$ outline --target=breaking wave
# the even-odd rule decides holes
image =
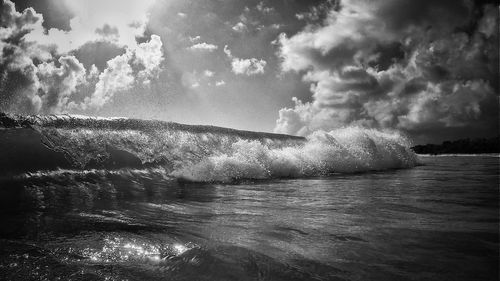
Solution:
[[[349,173],[413,167],[418,163],[417,156],[410,149],[410,141],[397,132],[385,132],[354,127],[343,128],[327,132],[317,131],[306,138],[286,135],[245,131],[209,126],[198,126],[158,121],[152,121],[121,118],[99,118],[69,115],[29,116],[19,116],[0,114],[0,148],[3,154],[0,166],[9,174],[29,173],[33,175],[41,172],[48,173],[63,169],[76,171],[101,169],[105,170],[122,169],[160,169],[168,178],[204,182],[225,182],[244,179],[263,179],[287,177],[304,177],[326,175],[333,173]]]

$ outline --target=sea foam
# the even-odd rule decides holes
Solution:
[[[418,157],[409,149],[410,143],[408,139],[396,132],[383,132],[371,129],[366,129],[355,127],[349,127],[328,132],[318,131],[308,136],[302,145],[285,147],[271,148],[258,141],[239,140],[231,145],[230,149],[203,158],[197,162],[180,168],[172,172],[173,176],[193,181],[231,181],[237,179],[262,179],[288,177],[305,177],[325,175],[336,173],[350,173],[414,167],[418,162]]]
[[[418,162],[418,157],[410,150],[411,142],[399,132],[387,132],[356,127],[348,127],[327,132],[317,131],[305,138],[285,135],[245,131],[209,126],[198,126],[159,121],[152,121],[121,118],[98,118],[64,115],[34,116],[4,116],[2,120],[5,130],[0,131],[4,136],[5,149],[15,143],[18,149],[7,156],[17,160],[4,163],[5,169],[15,169],[13,163],[21,163],[17,169],[26,172],[47,171],[61,169],[77,170],[100,169],[108,170],[125,169],[161,169],[168,177],[197,182],[225,182],[246,179],[264,179],[288,177],[305,177],[326,175],[334,173],[350,173],[414,167]],[[44,159],[21,159],[36,154],[44,155]],[[22,141],[27,135],[32,142]],[[37,165],[28,166],[35,161]],[[35,153],[26,153],[29,149]],[[34,142],[42,143],[37,146]]]

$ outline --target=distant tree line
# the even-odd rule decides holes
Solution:
[[[492,153],[500,153],[500,147],[499,136],[492,138],[482,138],[470,140],[469,138],[465,139],[461,139],[454,141],[445,141],[441,144],[433,144],[419,145],[412,147],[413,151],[419,154],[469,154]]]

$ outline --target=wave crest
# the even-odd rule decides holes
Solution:
[[[409,149],[411,143],[407,138],[396,132],[383,132],[371,129],[349,127],[328,132],[318,131],[309,136],[302,146],[271,148],[258,141],[240,140],[232,144],[229,150],[209,156],[194,164],[185,166],[172,172],[172,176],[192,181],[213,182],[224,182],[242,179],[263,179],[285,177],[301,177],[325,175],[333,173],[350,173],[412,167],[418,163],[417,155]]]
[[[139,168],[158,167],[165,171],[166,175],[184,180],[206,182],[224,182],[243,179],[262,179],[286,177],[303,177],[325,175],[333,173],[348,173],[411,167],[417,164],[417,156],[410,149],[410,141],[398,132],[386,132],[356,127],[349,127],[328,132],[318,131],[305,138],[285,135],[245,131],[209,126],[198,126],[158,121],[141,120],[122,118],[99,118],[64,115],[34,116],[11,116],[0,113],[0,120],[4,130],[0,130],[0,150],[5,154],[0,159],[0,168],[12,173],[56,170],[60,168],[70,170]]]

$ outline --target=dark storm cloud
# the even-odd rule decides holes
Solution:
[[[331,9],[322,25],[311,25],[291,37],[282,34],[279,39],[282,70],[303,73],[304,81],[311,83],[312,101],[305,104],[295,99],[295,108],[282,108],[275,131],[288,133],[303,134],[319,129],[329,129],[344,125],[355,124],[373,127],[398,128],[417,135],[439,128],[451,132],[471,127],[479,127],[495,131],[498,124],[498,6],[479,5],[466,1],[354,1],[341,1],[339,9]],[[463,31],[467,27],[469,32]]]

